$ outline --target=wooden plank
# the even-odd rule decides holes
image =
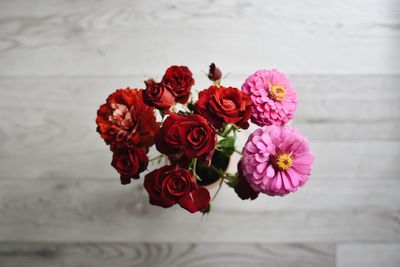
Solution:
[[[400,197],[398,193],[400,189],[400,180],[398,177],[393,179],[384,179],[376,178],[360,180],[362,179],[320,179],[317,177],[311,177],[307,184],[300,188],[296,193],[287,195],[283,198],[277,197],[268,197],[263,195],[255,201],[243,201],[239,199],[232,189],[227,186],[223,187],[217,201],[216,208],[220,210],[226,210],[234,212],[246,211],[251,212],[263,212],[273,210],[302,210],[306,211],[315,210],[342,210],[369,211],[400,210]]]
[[[363,211],[400,210],[400,180],[365,179],[362,183],[358,180],[340,180],[336,179],[312,179],[295,193],[282,197],[269,197],[263,194],[255,201],[241,201],[231,188],[225,185],[222,188],[214,207],[217,210],[233,212],[261,212],[287,210],[309,211],[314,210],[352,210]],[[18,208],[26,202],[34,202],[47,201],[55,210],[67,208],[63,202],[71,203],[72,208],[77,208],[81,205],[87,205],[94,209],[93,205],[104,205],[95,203],[96,195],[101,196],[118,206],[118,203],[123,203],[131,198],[142,208],[153,209],[148,203],[148,196],[142,187],[143,179],[133,181],[131,185],[123,186],[119,184],[119,180],[116,177],[114,181],[83,181],[77,182],[55,181],[1,181],[0,198],[5,209],[12,210],[14,206]],[[52,203],[51,198],[57,198],[58,202]]]
[[[393,267],[400,266],[400,243],[360,243],[356,244],[342,244],[338,245],[337,250],[337,266],[340,267],[377,267],[375,266],[384,267]]]
[[[358,124],[362,127],[370,127],[374,124],[386,127],[385,123],[397,126],[396,122],[400,117],[400,109],[397,104],[400,100],[400,76],[378,76],[374,77],[354,76],[291,76],[294,86],[298,90],[299,104],[294,122],[303,126],[313,127],[314,125],[326,127],[326,124],[333,124],[338,128],[346,127],[342,134],[338,131],[324,139],[320,136],[314,134],[313,139],[327,140],[332,139],[350,139],[354,140],[367,139],[399,139],[399,134],[393,130],[389,134],[384,133],[372,135],[353,134],[357,130],[349,127],[353,124]],[[80,120],[93,118],[93,110],[96,111],[99,105],[104,102],[108,94],[112,93],[117,88],[122,88],[128,86],[141,88],[145,85],[142,81],[152,76],[139,76],[129,77],[63,78],[42,77],[38,78],[0,78],[1,105],[10,113],[16,110],[33,109],[37,112],[41,112],[40,117],[44,116],[44,112],[48,113],[50,108],[55,111],[66,110],[73,115],[75,111],[84,117]],[[241,75],[231,75],[223,81],[225,85],[240,87],[246,77]],[[209,86],[210,82],[206,80],[204,75],[195,76],[197,82],[194,88],[194,93]],[[352,134],[346,134],[347,127],[351,129]],[[13,114],[5,114],[11,119]],[[34,114],[36,118],[40,114]],[[73,106],[74,110],[69,110]]]
[[[213,205],[213,212],[207,216],[193,215],[178,207],[164,209],[148,205],[148,196],[141,186],[121,186],[116,182],[77,182],[73,183],[61,182],[1,182],[0,193],[0,240],[33,241],[124,241],[157,242],[239,242],[326,242],[349,241],[400,241],[400,231],[398,198],[399,182],[375,184],[370,182],[368,190],[355,183],[337,182],[336,185],[313,182],[299,192],[288,198],[269,198],[265,196],[253,202],[243,202],[226,192],[222,192]],[[225,203],[232,200],[232,204]]]
[[[0,127],[0,178],[76,178],[106,178],[115,177],[116,173],[110,166],[111,155],[95,130],[95,117],[98,106],[114,88],[125,87],[126,85],[139,86],[145,77],[137,76],[131,79],[127,77],[101,78],[48,78],[0,79],[0,119],[2,123]],[[397,177],[400,169],[394,162],[400,161],[400,107],[398,103],[400,99],[399,76],[383,77],[340,77],[341,86],[337,87],[338,76],[323,77],[303,76],[295,76],[293,80],[299,91],[300,105],[294,124],[310,138],[316,161],[313,173],[314,177]],[[244,77],[232,76],[227,82],[239,86]],[[238,142],[239,147],[243,144],[252,129],[243,132]],[[204,78],[199,78],[199,88],[207,84]],[[386,90],[384,95],[379,90],[380,86]],[[358,88],[359,92],[354,94],[353,88]]]
[[[15,145],[13,150],[11,146],[4,146],[0,156],[0,178],[13,180],[29,178],[46,180],[53,179],[69,179],[73,180],[92,179],[113,180],[118,176],[116,172],[110,165],[112,155],[107,148],[100,141],[96,135],[89,133],[87,138],[76,143],[63,143],[58,140],[52,140],[48,143],[37,143],[30,145]],[[355,143],[339,142],[324,143],[315,141],[311,144],[315,160],[312,171],[312,177],[321,178],[358,178],[362,179],[380,177],[382,179],[398,177],[400,167],[397,163],[400,158],[400,142],[359,142]],[[80,147],[81,142],[90,139],[91,134],[93,139],[88,141],[96,145],[93,147]],[[154,168],[162,165],[150,165],[149,170]]]
[[[179,266],[183,267],[208,266],[261,266],[269,265],[286,267],[293,266],[311,266],[334,267],[334,246],[330,244],[233,244],[223,243],[219,244],[195,243],[115,243],[0,243],[0,265],[18,267],[28,266],[32,267],[85,266],[107,267],[111,266],[120,267],[124,266],[137,267],[152,267]]]
[[[352,73],[375,74],[400,74],[400,56],[397,48],[399,7],[396,0],[368,0],[321,2],[312,0],[292,1],[267,1],[261,0],[245,2],[239,0],[233,1],[204,2],[183,0],[163,2],[142,0],[138,1],[49,1],[45,0],[30,2],[20,0],[12,1],[2,0],[0,4],[0,75],[93,75],[158,73],[167,66],[173,64],[191,64],[197,74],[212,60],[224,66],[229,66],[232,73],[251,73],[255,68],[276,67],[291,73],[347,74]]]
[[[299,106],[293,123],[308,128],[312,139],[327,140],[359,140],[372,139],[377,140],[400,139],[400,135],[397,127],[400,116],[400,108],[397,104],[400,100],[400,76],[378,76],[374,77],[354,76],[292,76],[293,83],[299,94]],[[62,115],[65,120],[72,116],[73,121],[87,122],[92,119],[99,105],[105,101],[106,97],[116,89],[128,86],[135,87],[143,87],[143,80],[151,76],[143,75],[132,77],[61,78],[42,77],[38,78],[0,78],[0,87],[1,105],[4,110],[4,118],[13,119],[22,112],[26,111],[29,121],[41,119],[50,113],[63,112],[68,112],[69,116]],[[224,80],[224,84],[240,87],[247,76],[233,75]],[[205,75],[195,76],[197,82],[194,91],[198,91],[209,86],[210,82],[205,79]],[[323,127],[327,128],[323,135],[313,133],[314,127]],[[385,127],[381,132],[377,131],[380,127]],[[368,131],[356,130],[359,127]],[[387,133],[386,129],[393,129]],[[339,131],[334,129],[344,129]]]

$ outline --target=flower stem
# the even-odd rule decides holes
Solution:
[[[193,161],[192,169],[193,169],[194,174],[196,174],[197,159],[198,158],[194,158]]]
[[[149,162],[155,161],[156,160],[161,159],[165,156],[161,154],[160,155],[155,157],[151,159],[149,159]]]
[[[242,152],[238,150],[235,148],[234,151],[240,155],[242,155]]]
[[[225,175],[225,173],[221,171],[221,170],[216,168],[215,166],[211,165],[210,164],[210,168],[214,170],[216,172],[223,178]]]
[[[234,126],[232,125],[227,125],[221,134],[222,137],[226,138],[229,134],[234,128]]]
[[[221,85],[221,79],[218,80],[214,81],[213,80],[213,84],[218,87],[222,86]]]
[[[200,181],[202,180],[201,177],[196,174],[197,160],[197,158],[194,158],[192,162],[192,165],[193,175],[195,178],[195,179]]]
[[[217,190],[213,196],[210,202],[210,203],[214,201],[220,191],[221,190],[224,179],[225,178],[221,177],[220,182],[218,186]]]

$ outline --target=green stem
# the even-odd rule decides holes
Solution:
[[[224,179],[225,178],[221,177],[220,182],[218,186],[217,190],[213,196],[210,202],[210,203],[214,201],[220,191],[221,190]]]
[[[193,162],[192,168],[195,175],[196,175],[196,170],[197,162],[197,158],[195,158],[194,157]]]
[[[240,155],[242,155],[242,152],[238,150],[235,148],[234,151]]]
[[[224,130],[221,134],[222,137],[226,138],[229,134],[234,128],[234,126],[232,125],[227,125]]]
[[[221,82],[221,78],[220,80],[213,81],[213,84],[217,86],[218,87],[220,87]]]
[[[221,170],[216,168],[215,166],[211,165],[210,164],[210,168],[214,170],[216,172],[223,178],[225,175],[225,173],[221,171]]]
[[[192,162],[192,166],[193,174],[195,178],[195,179],[200,181],[202,180],[201,177],[196,174],[197,160],[197,158],[194,158]]]
[[[160,159],[164,157],[165,156],[161,154],[161,155],[155,157],[151,159],[149,159],[149,163],[150,162]]]

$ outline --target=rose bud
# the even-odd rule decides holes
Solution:
[[[149,195],[150,204],[160,206],[166,208],[170,207],[176,204],[178,204],[190,212],[196,212],[205,208],[210,203],[210,195],[207,189],[201,187],[197,187],[196,181],[193,176],[192,172],[177,165],[173,166],[164,166],[149,173],[145,177],[144,182],[144,186]]]
[[[220,69],[216,67],[217,66],[213,63],[212,63],[209,68],[208,78],[212,81],[215,81],[213,82],[220,80],[222,76],[222,73]]]
[[[143,99],[144,103],[150,106],[152,106],[160,110],[164,110],[169,109],[173,104],[174,106],[175,99],[171,92],[166,89],[163,85],[162,83],[157,83],[152,79],[150,79],[146,81],[145,80],[146,88],[143,92]]]
[[[129,184],[132,179],[138,179],[140,173],[144,171],[147,167],[148,163],[148,159],[145,153],[142,149],[135,147],[127,147],[119,149],[113,152],[113,157],[111,165],[120,173],[121,184]]]
[[[196,106],[195,113],[199,114],[206,118],[217,129],[221,129],[228,123],[234,124],[238,127],[245,129],[249,128],[249,121],[251,114],[251,98],[247,95],[236,88],[230,87],[226,88],[222,86],[217,86],[213,85],[207,89],[200,92],[199,94],[199,98],[195,105]]]
[[[167,70],[162,79],[162,83],[165,87],[168,90],[172,93],[175,98],[175,101],[184,104],[188,101],[190,94],[191,87],[194,85],[194,80],[191,72],[188,67],[184,66],[170,66]]]

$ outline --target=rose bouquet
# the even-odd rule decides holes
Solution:
[[[145,82],[145,89],[120,89],[111,94],[97,112],[97,130],[113,153],[111,165],[119,172],[121,184],[129,184],[132,179],[139,179],[142,172],[146,171],[149,162],[164,159],[165,165],[144,175],[144,187],[148,193],[151,204],[166,208],[178,204],[190,212],[209,212],[211,203],[210,185],[219,184],[213,199],[224,183],[233,188],[241,199],[254,199],[261,193],[273,196],[282,196],[295,191],[308,180],[313,160],[308,141],[295,129],[285,124],[292,119],[297,105],[297,95],[289,80],[278,70],[260,70],[248,77],[240,89],[221,85],[222,71],[212,63],[207,77],[214,83],[208,88],[200,91],[195,101],[191,93],[195,81],[191,72],[186,66],[172,66],[167,69],[160,82],[150,79]],[[241,130],[249,128],[249,120],[259,126],[248,138],[242,150],[238,150],[235,146],[236,139]],[[239,153],[241,157],[235,174],[226,172],[232,153]],[[147,156],[152,145],[162,154],[149,160]]]

